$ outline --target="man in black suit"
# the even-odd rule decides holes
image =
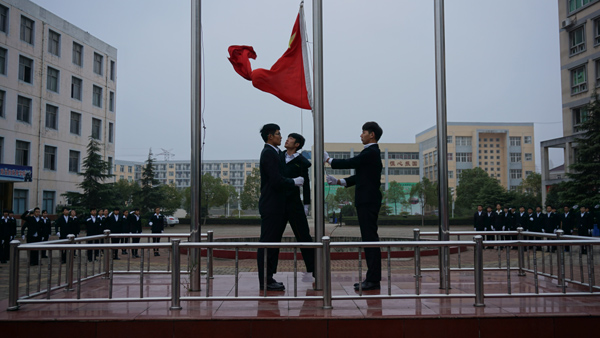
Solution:
[[[560,221],[562,230],[564,231],[564,235],[572,235],[575,223],[575,214],[570,210],[569,206],[565,205],[563,209],[564,213],[560,216]],[[570,251],[570,246],[566,246],[564,251]]]
[[[41,241],[48,241],[51,234],[51,228],[52,228],[50,219],[48,218],[48,214],[47,210],[43,210],[41,215],[41,219],[42,235]],[[41,253],[41,257],[43,258],[47,258],[47,255],[46,250],[42,250]]]
[[[496,213],[492,211],[492,206],[487,206],[486,211],[484,222],[484,231],[494,231],[495,217]],[[492,241],[494,240],[494,236],[492,235],[487,235],[486,238],[487,241]],[[495,247],[491,246],[489,246],[485,248],[488,249],[492,249]]]
[[[496,204],[496,209],[494,212],[494,222],[492,228],[493,231],[503,231],[504,221],[504,215],[501,204],[497,203],[499,204]],[[503,236],[493,236],[491,237],[495,240],[499,240],[503,239]]]
[[[304,182],[303,177],[287,178],[283,176],[284,165],[280,157],[280,151],[277,147],[281,145],[281,134],[279,126],[271,123],[263,126],[260,132],[261,136],[265,143],[260,158],[261,192],[259,199],[259,212],[261,216],[261,232],[259,242],[280,242],[285,228],[286,191],[291,190],[296,186],[302,186]],[[267,250],[267,291],[285,291],[284,285],[276,281],[273,276],[277,271],[279,248],[272,248]],[[257,258],[259,285],[260,290],[264,289],[264,248],[259,248],[257,252]]]
[[[163,232],[164,230],[164,221],[165,223],[164,216],[160,213],[160,209],[161,208],[157,207],[153,210],[156,212],[152,216],[149,222],[149,224],[151,227],[151,232],[154,234],[159,234]],[[154,256],[160,256],[160,253],[158,248],[153,248]],[[153,237],[153,243],[159,243],[160,241],[160,237]]]
[[[10,258],[10,242],[15,239],[16,233],[16,221],[13,214],[13,210],[3,210],[3,216],[0,222],[1,233],[2,235],[1,239],[2,243],[0,247],[0,263],[6,263]]]
[[[138,234],[142,233],[142,225],[140,215],[140,209],[135,207],[134,212],[130,213],[129,218],[129,220],[130,230],[132,234]],[[132,256],[136,258],[139,258],[138,251],[138,249],[132,249]],[[140,242],[140,238],[138,237],[136,238],[132,238],[132,243],[138,243]]]
[[[543,232],[546,233],[556,233],[556,230],[558,230],[560,226],[560,221],[557,215],[553,212],[553,208],[550,204],[546,207],[547,213],[543,217],[544,221],[543,228]],[[552,252],[556,251],[556,246],[552,246],[552,248],[548,247],[547,248],[547,252],[549,252],[551,248]]]
[[[363,125],[360,137],[365,148],[357,156],[347,159],[331,159],[325,151],[324,158],[325,162],[329,163],[333,169],[355,169],[355,175],[342,179],[337,179],[332,176],[327,175],[327,182],[332,185],[341,185],[345,187],[350,187],[356,185],[355,194],[355,201],[362,240],[368,242],[379,242],[377,221],[382,199],[381,188],[381,176],[382,172],[381,153],[377,143],[382,135],[382,128],[375,122],[368,122]],[[354,285],[355,289],[371,290],[380,289],[381,273],[381,251],[379,247],[364,249],[368,269],[365,280]]]
[[[593,228],[593,225],[591,216],[586,210],[586,206],[581,206],[580,211],[576,216],[576,226],[579,236],[590,237],[592,236],[591,232]],[[582,252],[583,254],[587,254],[587,247],[583,245]]]
[[[482,205],[477,205],[477,210],[474,214],[473,224],[475,232],[476,231],[484,231],[485,226],[484,221],[485,223],[485,213],[483,209]]]
[[[286,152],[282,152],[280,156],[284,166],[283,176],[287,178],[304,177],[304,183],[302,189],[303,200],[300,199],[300,191],[299,187],[294,186],[294,188],[286,190],[285,195],[285,223],[289,222],[296,238],[296,242],[313,242],[310,232],[307,217],[310,206],[310,185],[308,169],[311,165],[310,161],[298,152],[303,147],[305,140],[302,135],[295,133],[290,133],[285,143]],[[311,248],[301,248],[302,255],[306,268],[306,272],[314,272],[314,264],[315,250]]]
[[[21,220],[24,222],[21,228],[21,235],[27,239],[27,243],[33,243],[40,242],[42,237],[42,222],[40,213],[40,209],[37,207],[32,210],[25,211],[21,216]],[[32,250],[30,254],[30,265],[34,266],[39,264],[38,254],[38,250]],[[25,236],[25,231],[27,228],[27,235]]]
[[[111,235],[114,234],[119,234],[123,232],[123,219],[121,214],[120,216],[120,208],[115,207],[112,213],[107,217],[108,227],[110,231]],[[117,249],[113,249],[113,260],[120,260]],[[117,244],[120,242],[120,238],[111,238],[111,244]]]
[[[92,207],[89,211],[90,211],[90,217],[86,221],[86,236],[93,236],[102,234],[101,221],[97,214],[97,209]],[[87,250],[87,258],[90,262],[98,258],[99,254],[99,250]],[[86,243],[90,244],[99,243],[98,239],[94,240],[91,240]]]
[[[63,206],[62,211],[62,215],[59,215],[55,221],[55,231],[57,236],[61,239],[66,239],[69,232],[71,232],[71,228],[69,223],[73,221],[71,219],[69,216],[69,209]],[[66,264],[66,251],[61,249],[61,262]]]

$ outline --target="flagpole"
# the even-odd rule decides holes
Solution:
[[[439,212],[439,241],[449,241],[448,187],[447,148],[447,122],[446,99],[446,82],[445,59],[444,4],[444,0],[434,0],[435,32],[436,89],[437,133],[438,190]],[[450,285],[449,254],[449,247],[441,247],[439,256],[440,289],[445,289],[449,293]]]
[[[324,150],[323,105],[323,61],[322,0],[313,0],[313,76],[314,74],[313,99],[314,129],[314,152],[313,157],[314,173],[314,185],[315,235],[315,241],[321,242],[324,235],[324,165],[322,158]],[[315,265],[315,290],[322,290],[323,288],[325,275],[323,258],[324,254],[322,249],[316,250]]]
[[[190,242],[200,242],[201,225],[200,227],[201,203],[200,195],[201,191],[201,112],[201,36],[201,0],[191,0],[191,75],[191,205],[190,214],[191,218],[190,227]],[[189,253],[192,266],[190,273],[190,291],[197,291],[201,290],[200,258],[200,249],[191,249]]]

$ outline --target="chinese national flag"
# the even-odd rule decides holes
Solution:
[[[310,90],[310,75],[308,71],[307,53],[304,36],[304,20],[302,7],[294,25],[287,49],[285,52],[269,70],[260,68],[253,70],[249,59],[256,59],[257,55],[251,46],[229,46],[228,51],[230,56],[229,60],[237,73],[247,80],[252,81],[253,86],[260,90],[273,94],[283,101],[300,108],[309,110],[311,109]]]

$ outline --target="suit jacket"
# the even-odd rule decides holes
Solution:
[[[17,233],[16,219],[12,218],[7,218],[9,219],[2,219],[0,224],[2,229],[2,235],[5,240],[8,238],[8,240],[13,240]]]
[[[528,219],[529,219],[527,212],[523,212],[522,216],[520,212],[517,214],[515,214],[515,229],[519,227],[522,227],[526,232],[529,228],[529,223]]]
[[[103,230],[101,226],[101,222],[100,218],[96,216],[95,219],[91,216],[86,220],[86,230],[87,236],[91,236],[103,234]]]
[[[515,229],[517,228],[514,228],[515,223],[514,222],[514,215],[509,211],[505,213],[503,211],[503,229],[506,231],[510,231]]]
[[[578,235],[581,236],[589,236],[589,234],[588,230],[593,229],[592,218],[590,214],[588,213],[584,213],[583,215],[579,212],[577,212],[576,217],[576,226],[578,231]]]
[[[55,233],[59,233],[60,231],[61,235],[60,238],[62,239],[67,238],[66,236],[69,231],[68,224],[70,217],[67,216],[67,220],[66,221],[63,214],[59,215],[55,222]]]
[[[142,226],[141,217],[136,217],[136,215],[132,213],[133,214],[130,214],[128,218],[128,222],[130,226],[130,232],[133,233],[142,233]]]
[[[542,217],[544,221],[544,231],[547,233],[552,233],[556,230],[559,229],[560,221],[558,217],[555,213],[551,212],[547,214],[542,216]]]
[[[129,218],[124,215],[120,215],[122,219],[122,233],[131,233],[131,226],[129,222]]]
[[[504,213],[502,210],[498,211],[499,210],[495,210],[493,211],[494,215],[494,229],[497,231],[502,231],[502,227],[504,226]]]
[[[290,190],[295,187],[293,179],[284,177],[283,174],[283,165],[281,162],[279,152],[274,149],[271,145],[265,144],[260,156],[261,193],[259,199],[259,212],[261,215],[270,214],[284,214],[286,190]]]
[[[484,211],[481,212],[481,214],[480,216],[478,211],[474,213],[474,227],[476,231],[484,231],[485,226],[485,222],[486,212]]]
[[[535,211],[533,214],[533,220],[530,225],[529,231],[536,232],[542,232],[544,222],[543,220],[544,214],[540,213],[538,217],[537,211],[536,213]]]
[[[42,235],[42,221],[41,216],[38,221],[34,216],[30,216],[28,210],[20,217],[24,222],[21,228],[21,236],[25,235],[25,230],[27,230],[26,238],[28,242],[34,242],[41,241]]]
[[[575,222],[575,215],[571,210],[570,212],[565,214],[565,213],[561,214],[560,218],[562,229],[563,230],[565,235],[570,235],[573,233]]]
[[[349,187],[356,185],[355,194],[355,202],[357,207],[364,205],[371,205],[380,206],[382,201],[381,186],[381,178],[382,170],[381,153],[378,144],[374,144],[364,149],[357,156],[347,159],[333,159],[330,166],[334,169],[355,169],[355,175],[345,178],[346,186]]]
[[[491,231],[494,229],[492,229],[495,223],[495,213],[493,210],[489,215],[486,210],[485,215],[484,222],[484,226],[486,229],[486,231]]]
[[[123,217],[120,213],[119,215],[112,214],[108,216],[106,220],[108,225],[108,229],[113,233],[122,233],[123,231]]]
[[[46,218],[46,219],[41,218],[42,236],[43,240],[46,241],[48,240],[50,235],[51,235],[51,223],[50,219]]]
[[[285,194],[288,201],[292,203],[298,203],[302,202],[305,206],[311,203],[310,184],[308,172],[308,168],[310,168],[311,164],[309,160],[301,154],[296,157],[287,163],[285,162],[286,154],[287,153],[283,152],[280,155],[283,167],[283,176],[286,178],[295,178],[300,176],[304,178],[303,191],[303,200],[300,202],[300,187],[295,186],[291,189],[286,189]]]
[[[164,216],[161,214],[157,215],[153,214],[150,220],[152,233],[159,233],[163,231],[164,229]]]

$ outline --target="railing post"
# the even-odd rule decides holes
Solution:
[[[323,280],[323,309],[332,309],[332,300],[331,277],[331,271],[330,248],[330,236],[322,236],[323,252],[323,264],[325,272]]]
[[[15,311],[19,309],[19,306],[17,302],[18,298],[19,278],[19,249],[20,241],[16,240],[10,241],[10,258],[9,285],[9,294],[8,311]]]
[[[523,270],[524,268],[524,248],[521,244],[518,247],[518,276],[525,276],[525,274]],[[522,227],[518,227],[517,230],[518,234],[517,237],[518,241],[523,241],[523,235],[522,233],[524,229]]]
[[[207,248],[207,270],[208,278],[214,279],[213,278],[213,249],[211,248]],[[213,242],[214,234],[213,235],[213,230],[208,230],[207,233],[207,242]]]
[[[171,257],[172,263],[172,276],[171,295],[172,297],[170,310],[181,310],[182,308],[180,305],[180,254],[179,249],[180,239],[172,239],[172,251],[173,253]]]
[[[110,266],[109,268],[110,262],[110,255],[112,255],[112,251],[108,249],[103,249],[104,259],[104,269],[105,267],[104,275],[103,279],[109,279],[110,277],[109,272],[110,274]],[[105,237],[104,240],[104,244],[106,245],[110,244],[110,230],[107,229],[103,232]]]
[[[474,307],[484,307],[484,294],[483,271],[483,238],[480,234],[474,237],[475,246],[474,255],[474,269],[475,299]]]
[[[557,272],[558,280],[558,284],[557,286],[562,288],[563,293],[565,293],[566,285],[564,277],[565,277],[565,267],[564,252],[565,246],[556,246],[557,250],[557,257],[558,267]],[[562,236],[564,235],[564,231],[560,229],[556,231],[557,238],[557,242],[558,241],[562,240]]]
[[[74,250],[67,250],[67,272],[66,270],[67,276],[67,285],[65,291],[73,291],[73,287],[74,265]],[[75,236],[76,235],[71,234],[67,235],[67,237],[69,244],[74,244],[74,240]]]
[[[420,295],[420,283],[421,269],[420,252],[420,248],[419,246],[415,246],[414,251],[415,267],[414,265],[415,273],[415,291],[417,295]],[[420,241],[420,229],[413,229],[414,235],[414,241]],[[460,246],[459,249],[460,251]]]

